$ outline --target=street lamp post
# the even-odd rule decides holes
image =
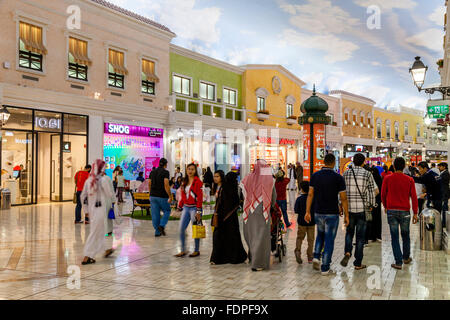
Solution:
[[[6,124],[10,117],[10,113],[7,109],[6,106],[3,105],[1,110],[0,111],[0,128],[4,126]]]
[[[428,67],[424,65],[419,56],[417,56],[412,66],[409,70],[411,74],[414,84],[418,89],[419,92],[424,91],[428,94],[433,94],[437,91],[443,94],[444,97],[450,95],[450,87],[446,87],[444,86],[424,88],[423,87],[425,80]]]

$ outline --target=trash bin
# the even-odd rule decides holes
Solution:
[[[6,189],[1,189],[1,209],[10,209],[11,207],[11,193],[9,189],[5,188]]]
[[[442,227],[441,216],[440,212],[432,208],[425,208],[421,213],[419,218],[420,220],[420,249],[428,251],[437,251],[442,249]]]

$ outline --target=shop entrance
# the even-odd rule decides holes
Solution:
[[[87,116],[57,113],[14,107],[7,107],[11,115],[8,123],[2,127],[0,140],[1,186],[11,191],[11,205],[22,205],[51,202],[72,201],[74,189],[74,177],[77,171],[82,169],[87,163],[87,134],[88,120]]]

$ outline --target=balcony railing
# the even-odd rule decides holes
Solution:
[[[245,109],[234,107],[228,105],[206,100],[191,98],[173,95],[172,97],[173,101],[173,105],[176,112],[182,112],[189,113],[217,118],[221,118],[229,120],[241,121],[245,121],[246,118]]]

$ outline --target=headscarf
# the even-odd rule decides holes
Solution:
[[[245,177],[242,181],[242,190],[245,196],[243,219],[245,224],[247,222],[249,214],[253,213],[260,203],[263,203],[263,215],[267,223],[269,218],[274,181],[271,168],[264,160],[257,160],[255,166],[254,171]]]
[[[217,208],[221,211],[219,212],[224,214],[223,221],[227,220],[231,215],[233,213],[238,209],[240,202],[238,190],[237,174],[233,172],[229,172],[225,177],[221,188],[219,200],[220,204],[220,208]]]
[[[98,182],[101,177],[102,177],[105,170],[105,161],[101,160],[102,159],[98,159],[92,164],[92,169],[90,173],[91,181],[91,186],[90,184],[91,190],[90,195],[93,195],[98,189]]]

